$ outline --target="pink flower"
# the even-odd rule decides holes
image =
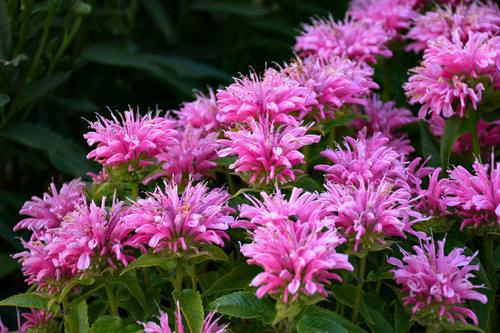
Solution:
[[[333,57],[328,60],[324,60],[312,58],[300,59],[284,68],[283,72],[292,78],[311,88],[316,93],[317,103],[316,107],[319,109],[319,120],[323,119],[327,116],[334,119],[334,110],[337,110],[346,104],[364,104],[366,99],[362,98],[369,94],[371,89],[377,89],[378,85],[372,80],[373,71],[370,67],[363,63],[358,63],[342,57]]]
[[[257,288],[256,295],[260,298],[267,294],[279,296],[284,302],[288,302],[291,296],[292,301],[297,300],[301,295],[306,297],[317,294],[327,297],[327,293],[323,284],[329,284],[331,280],[343,281],[340,276],[329,271],[335,269],[344,269],[353,272],[353,267],[348,261],[347,255],[336,253],[336,247],[343,243],[344,239],[339,236],[334,228],[318,221],[311,222],[291,221],[282,221],[277,223],[269,223],[256,229],[253,233],[252,243],[241,245],[241,252],[248,258],[247,263],[260,266],[265,270],[254,278],[251,285]]]
[[[250,196],[246,196],[252,205],[244,204],[239,207],[239,220],[233,224],[233,227],[240,227],[252,230],[269,223],[274,224],[299,221],[303,223],[322,220],[325,216],[325,211],[322,204],[318,199],[318,193],[305,192],[300,188],[293,187],[289,199],[285,199],[285,196],[277,186],[276,191],[272,196],[263,191],[260,194],[263,200],[261,201],[254,197]]]
[[[218,112],[216,117],[219,122],[228,125],[247,120],[248,118],[252,117],[257,119],[264,116],[269,116],[269,118],[278,123],[296,124],[295,114],[307,113],[311,107],[316,104],[315,93],[309,88],[290,78],[285,77],[279,72],[273,69],[267,69],[261,79],[257,74],[252,73],[247,77],[242,77],[225,89],[219,90],[217,94]]]
[[[0,317],[0,333],[9,333],[9,329],[5,326]]]
[[[358,186],[348,186],[327,182],[326,187],[327,191],[321,195],[321,200],[325,202],[325,207],[335,226],[342,229],[342,233],[354,243],[354,251],[358,253],[359,245],[363,245],[361,251],[370,250],[371,245],[385,245],[385,237],[395,237],[406,238],[406,232],[419,237],[426,236],[413,230],[412,225],[422,220],[421,214],[414,210],[411,200],[411,195],[405,188],[394,189],[393,185],[383,179],[380,183],[365,183],[361,178]]]
[[[305,164],[304,155],[298,151],[304,146],[319,142],[321,136],[306,134],[311,125],[303,126],[283,125],[277,128],[265,118],[260,118],[260,120],[250,119],[236,131],[224,131],[226,139],[220,140],[223,149],[218,151],[218,155],[222,157],[236,155],[238,159],[228,167],[238,173],[243,173],[248,175],[250,183],[268,184],[275,179],[282,184],[290,181],[294,181],[297,173],[301,173],[299,169],[294,169],[294,165]]]
[[[83,190],[86,185],[78,179],[74,179],[69,183],[64,183],[58,192],[54,183],[51,183],[49,189],[50,192],[44,193],[42,198],[38,197],[33,197],[21,207],[20,214],[30,216],[22,220],[14,227],[14,232],[23,229],[28,229],[34,231],[43,231],[47,229],[58,227],[63,219],[67,214],[75,209],[75,205],[83,204],[84,198]]]
[[[488,34],[495,37],[500,31],[500,11],[497,5],[490,1],[485,3],[475,2],[469,5],[459,4],[455,8],[449,5],[443,7],[437,6],[435,10],[428,12],[424,15],[419,16],[414,19],[414,26],[406,36],[414,42],[408,44],[406,49],[418,52],[426,49],[429,41],[435,40],[440,37],[444,37],[450,40],[452,39],[452,34],[455,30],[463,43],[468,42],[469,34],[479,32]]]
[[[483,303],[488,303],[486,296],[474,290],[483,286],[475,285],[468,280],[474,276],[471,272],[479,270],[479,265],[471,265],[472,260],[477,256],[477,252],[470,257],[463,255],[464,249],[455,247],[447,256],[444,251],[445,240],[438,241],[438,248],[436,252],[435,240],[431,238],[417,246],[413,247],[415,255],[400,249],[403,256],[402,260],[393,257],[388,259],[388,263],[398,267],[392,271],[396,282],[402,286],[402,291],[405,296],[403,300],[404,305],[411,306],[413,314],[422,319],[427,319],[426,322],[432,322],[447,318],[453,324],[457,319],[466,324],[466,317],[470,318],[476,326],[479,322],[474,312],[462,305],[468,300],[476,300]]]
[[[377,56],[388,57],[392,57],[392,52],[388,49],[387,44],[389,36],[381,24],[365,20],[354,20],[350,18],[346,18],[343,22],[336,23],[331,16],[330,18],[313,20],[312,24],[304,24],[302,34],[296,37],[296,43],[293,49],[303,56],[313,56],[323,59],[327,59],[337,56],[346,57],[353,60],[375,63]]]
[[[476,160],[473,164],[474,174],[472,174],[461,165],[449,171],[450,180],[446,189],[448,196],[446,201],[448,206],[453,207],[455,212],[463,218],[461,229],[469,225],[478,228],[482,226],[495,227],[500,227],[500,163],[495,164],[493,156],[488,174],[488,170],[489,166]]]
[[[196,98],[193,102],[184,103],[181,108],[177,113],[178,116],[183,126],[186,127],[191,126],[195,128],[201,128],[207,132],[217,131],[220,126],[216,118],[217,112],[217,104],[215,96],[212,90],[210,88],[207,96],[200,93],[196,93]]]
[[[124,119],[121,114],[119,120],[114,114],[110,120],[100,116],[96,122],[90,123],[90,127],[93,131],[87,133],[84,136],[90,146],[97,144],[97,148],[91,151],[86,158],[93,158],[98,162],[105,166],[116,166],[124,164],[128,164],[130,168],[134,168],[133,162],[138,162],[140,166],[152,164],[156,156],[166,148],[177,143],[175,137],[177,132],[173,129],[176,125],[177,121],[164,117],[148,114],[142,117],[130,110],[124,113]]]
[[[31,313],[23,313],[21,316],[26,320],[21,326],[18,331],[19,333],[38,332],[38,331],[43,332],[49,332],[55,327],[49,327],[53,320],[53,315],[45,310],[39,310],[31,309]]]
[[[426,189],[419,189],[418,194],[419,198],[417,206],[416,205],[417,210],[428,215],[433,216],[442,216],[448,214],[447,209],[446,196],[445,192],[448,184],[448,179],[438,179],[442,169],[437,167],[429,177],[429,183]]]
[[[412,19],[418,15],[414,9],[415,1],[403,0],[352,0],[347,14],[358,20],[367,20],[376,23],[380,23],[392,37],[397,36],[398,32],[408,28]]]
[[[456,115],[464,118],[467,107],[472,107],[475,111],[482,97],[485,87],[481,81],[490,82],[495,85],[499,84],[496,80],[500,78],[497,74],[500,63],[500,37],[491,37],[486,34],[480,33],[470,34],[469,39],[465,44],[461,42],[456,30],[451,41],[443,37],[429,43],[429,47],[425,51],[422,65],[413,69],[413,73],[408,82],[403,85],[411,104],[417,103],[422,104],[418,116],[423,119],[426,115],[439,116],[446,118]]]
[[[204,183],[193,184],[189,182],[183,192],[179,193],[178,187],[175,183],[167,184],[164,191],[157,187],[155,192],[149,194],[147,198],[139,200],[131,206],[123,221],[129,228],[134,229],[135,233],[126,244],[146,251],[146,246],[157,252],[168,250],[175,252],[196,249],[198,245],[209,244],[224,245],[224,240],[229,238],[225,231],[232,224],[234,219],[229,215],[235,211],[227,205],[229,197],[228,193],[221,189],[210,190]]]
[[[215,311],[210,311],[205,318],[203,324],[202,329],[202,333],[223,333],[227,332],[227,328],[228,326],[227,324],[223,325],[219,323],[220,317],[214,319]]]
[[[206,177],[211,177],[211,172],[218,164],[214,161],[217,157],[216,149],[219,147],[217,139],[218,133],[216,132],[207,133],[201,128],[196,128],[189,126],[179,131],[178,140],[179,143],[168,148],[166,152],[157,156],[159,162],[163,162],[163,169],[168,177],[173,177],[177,183],[181,183],[182,180],[187,181],[189,176],[194,180],[200,180]]]

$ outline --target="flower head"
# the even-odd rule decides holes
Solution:
[[[483,164],[476,160],[473,164],[474,173],[472,174],[461,165],[449,171],[449,176],[450,180],[447,184],[446,191],[448,195],[446,201],[448,206],[452,207],[456,213],[463,218],[461,228],[471,225],[475,228],[483,227],[483,226],[496,228],[500,227],[500,163],[495,163],[493,157],[490,166]]]
[[[472,107],[475,111],[482,98],[482,93],[485,89],[484,82],[490,82],[494,85],[499,85],[497,81],[500,77],[497,73],[500,62],[500,37],[492,37],[484,33],[475,33],[470,35],[466,43],[461,42],[458,33],[454,31],[452,41],[442,36],[434,41],[429,42],[429,46],[425,51],[422,65],[413,69],[413,73],[408,82],[403,85],[411,104],[417,103],[422,104],[418,116],[423,119],[426,115],[439,116],[446,118],[456,115],[464,118],[467,107]]]
[[[369,251],[372,246],[385,245],[385,237],[397,237],[406,238],[406,232],[420,237],[425,236],[411,229],[414,224],[422,220],[421,214],[414,210],[411,200],[411,195],[405,188],[394,189],[394,185],[384,180],[377,184],[372,182],[366,183],[360,179],[359,186],[346,186],[330,182],[326,184],[327,191],[321,195],[321,200],[325,202],[325,207],[336,227],[342,228],[342,232],[348,239],[353,240],[353,248],[355,252],[362,251]]]
[[[183,126],[186,127],[190,126],[196,128],[201,128],[207,132],[217,131],[219,129],[220,125],[216,118],[217,112],[217,104],[214,92],[210,88],[208,95],[204,95],[200,93],[196,94],[196,98],[193,102],[184,103],[181,108],[177,113],[178,116]]]
[[[479,270],[479,265],[471,265],[472,260],[477,256],[477,252],[471,256],[465,256],[463,248],[455,248],[446,256],[445,251],[445,240],[438,241],[438,246],[436,250],[435,241],[431,238],[417,246],[413,247],[415,254],[410,253],[402,249],[403,259],[389,258],[388,262],[396,267],[393,271],[395,282],[401,285],[404,294],[403,303],[412,307],[412,313],[423,322],[431,323],[440,319],[446,319],[453,323],[458,319],[466,324],[466,318],[470,318],[474,324],[478,324],[477,316],[469,309],[463,306],[467,300],[476,300],[483,303],[487,303],[486,296],[474,290],[483,286],[475,285],[468,280],[474,276],[471,272]]]
[[[176,132],[174,128],[178,122],[164,117],[148,114],[142,117],[130,110],[125,112],[123,116],[120,115],[120,120],[113,114],[111,120],[100,116],[96,122],[90,123],[90,127],[93,131],[86,133],[84,136],[90,146],[97,144],[97,147],[88,154],[87,158],[92,158],[103,165],[112,167],[125,164],[133,167],[133,162],[138,162],[140,166],[150,164],[154,161],[155,157],[167,147],[177,143],[176,138]]]
[[[204,183],[193,184],[189,182],[183,192],[179,193],[178,186],[173,182],[165,186],[165,191],[158,187],[144,199],[140,199],[130,207],[129,211],[123,218],[124,223],[136,232],[126,244],[145,250],[147,246],[157,252],[168,250],[175,252],[197,249],[198,245],[209,244],[224,245],[224,240],[229,238],[225,231],[232,223],[234,219],[230,215],[234,210],[227,205],[229,197],[228,193],[221,189],[210,190]]]
[[[24,203],[19,213],[30,217],[22,220],[14,227],[14,231],[25,229],[35,231],[58,227],[66,215],[75,209],[75,206],[83,203],[84,199],[83,189],[86,185],[77,178],[68,183],[64,183],[59,191],[57,189],[54,183],[50,183],[49,192],[43,194],[42,198],[38,197],[32,197],[31,200]]]
[[[343,22],[336,22],[330,17],[323,19],[319,19],[313,20],[312,24],[304,24],[302,33],[296,37],[296,43],[293,49],[303,56],[313,56],[323,59],[327,59],[337,56],[346,57],[353,60],[376,63],[376,56],[391,57],[392,53],[387,46],[389,36],[381,24],[365,20],[354,20],[350,18],[346,18]]]
[[[408,33],[407,37],[414,42],[408,43],[407,50],[418,52],[426,49],[429,41],[435,40],[440,37],[444,37],[451,40],[453,31],[456,31],[460,39],[464,43],[468,41],[469,34],[477,32],[484,33],[494,36],[500,32],[500,11],[497,5],[490,1],[485,3],[475,2],[469,5],[465,4],[460,4],[455,7],[451,5],[443,6],[437,6],[435,10],[427,12],[426,14],[418,16],[414,19],[414,25]]]
[[[307,297],[317,294],[327,297],[327,292],[323,284],[329,284],[331,280],[342,281],[341,277],[329,270],[338,269],[353,270],[352,265],[348,262],[347,255],[337,253],[335,249],[345,240],[339,236],[334,228],[328,227],[322,222],[281,221],[276,223],[269,223],[254,230],[252,236],[252,243],[241,245],[241,252],[248,258],[247,263],[260,266],[265,270],[253,279],[251,285],[258,288],[256,294],[260,298],[267,294],[279,296],[285,303],[291,300],[295,301],[301,296]]]
[[[303,126],[283,125],[277,128],[264,117],[259,120],[250,119],[236,131],[224,131],[226,139],[220,140],[221,146],[225,147],[217,152],[222,157],[236,155],[238,159],[228,167],[239,173],[248,173],[250,183],[268,184],[272,181],[276,180],[281,183],[295,180],[295,174],[302,171],[293,168],[297,165],[305,163],[304,155],[298,151],[304,146],[319,142],[320,138],[318,135],[306,134],[310,126]]]
[[[294,80],[283,75],[274,69],[271,68],[266,70],[261,79],[257,74],[252,73],[239,79],[225,89],[218,91],[217,96],[218,111],[217,116],[217,120],[224,124],[232,124],[246,120],[252,117],[257,119],[268,116],[272,120],[278,123],[297,124],[295,117],[300,114],[309,112],[311,106],[316,105],[316,97],[314,92],[310,88],[305,86]]]
[[[32,308],[31,312],[27,312],[20,315],[26,320],[21,326],[18,331],[20,333],[24,333],[42,331],[47,331],[47,332],[51,331],[50,325],[53,321],[53,314],[52,314],[45,310],[36,310]],[[56,329],[53,326],[52,329]]]
[[[426,189],[421,189],[419,186],[418,193],[418,203],[416,206],[417,210],[430,216],[438,216],[447,215],[446,190],[448,183],[448,179],[444,178],[442,179],[438,179],[442,169],[440,168],[436,168],[429,177],[428,185]]]

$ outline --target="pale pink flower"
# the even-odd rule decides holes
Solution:
[[[108,179],[108,177],[105,166],[96,174],[93,172],[88,172],[87,175],[89,177],[92,179],[93,184],[100,184],[105,183]]]
[[[312,222],[290,221],[281,221],[274,223],[269,223],[254,230],[252,236],[252,243],[241,245],[241,251],[248,259],[249,264],[261,266],[265,270],[254,278],[251,285],[257,288],[256,295],[260,298],[267,294],[279,296],[285,302],[294,301],[303,296],[307,297],[318,294],[327,298],[328,294],[323,284],[329,284],[331,280],[343,281],[339,275],[330,271],[334,269],[341,269],[353,271],[353,267],[348,261],[347,255],[336,252],[336,247],[343,243],[344,239],[340,237],[335,229],[319,221]]]
[[[197,92],[195,101],[184,103],[177,113],[180,121],[184,127],[191,126],[195,128],[201,128],[207,132],[217,131],[219,129],[220,125],[216,118],[217,112],[217,104],[214,92],[210,88],[207,96]]]
[[[322,19],[314,19],[311,24],[304,24],[302,28],[302,33],[296,37],[296,43],[294,48],[302,57],[312,56],[324,59],[328,59],[337,56],[346,57],[353,60],[375,63],[377,56],[387,57],[391,57],[392,53],[387,46],[389,36],[380,23],[371,22],[367,20],[354,20],[351,18],[347,18],[342,22],[335,22],[332,17]]]
[[[445,37],[451,40],[453,31],[457,31],[459,37],[462,42],[467,42],[470,33],[480,32],[494,36],[500,33],[500,11],[497,5],[490,1],[485,2],[487,3],[475,2],[469,5],[460,4],[455,7],[449,5],[441,7],[437,6],[435,10],[431,11],[419,16],[414,19],[414,25],[407,34],[407,38],[414,41],[409,43],[406,49],[418,52],[425,50],[428,46],[428,42],[436,39],[440,37]]]
[[[50,228],[58,227],[63,219],[67,214],[75,209],[75,205],[79,205],[83,203],[84,199],[84,191],[85,184],[78,179],[75,179],[68,183],[64,183],[59,191],[57,189],[54,183],[50,183],[49,192],[43,194],[42,198],[33,196],[30,201],[25,202],[20,210],[20,214],[30,216],[22,220],[14,227],[14,232],[23,229],[28,229],[34,231],[43,231]]]
[[[206,316],[203,323],[202,329],[202,333],[225,333],[227,332],[228,324],[221,324],[219,323],[220,317],[214,319],[215,311],[210,311]]]
[[[455,248],[446,256],[445,251],[445,240],[438,241],[438,248],[436,249],[434,239],[430,238],[422,244],[413,247],[415,254],[410,253],[401,249],[403,256],[402,260],[392,257],[388,259],[388,263],[397,267],[392,271],[396,283],[402,285],[402,291],[404,295],[403,302],[405,306],[410,306],[414,315],[425,323],[434,322],[443,319],[448,320],[452,323],[459,320],[466,324],[466,318],[470,318],[474,324],[478,325],[478,319],[473,311],[463,306],[466,301],[475,300],[484,303],[488,301],[486,296],[474,290],[483,286],[474,284],[468,280],[474,277],[473,271],[479,271],[480,267],[471,263],[477,255],[477,251],[473,256],[465,256],[463,248]]]
[[[426,115],[439,116],[446,118],[456,115],[464,118],[467,107],[472,107],[475,111],[482,98],[482,92],[486,89],[483,82],[490,82],[494,85],[499,85],[497,81],[500,77],[497,72],[500,64],[500,37],[491,37],[487,34],[479,33],[470,34],[468,41],[465,44],[459,40],[458,32],[454,31],[452,40],[442,37],[430,42],[428,47],[425,51],[422,65],[411,70],[413,74],[403,86],[411,104],[417,103],[422,104],[418,116],[423,119]]]
[[[166,148],[177,143],[175,129],[177,121],[157,115],[148,114],[142,117],[131,110],[117,116],[113,114],[111,120],[100,116],[96,122],[90,123],[90,127],[93,131],[86,133],[84,136],[90,146],[97,144],[97,147],[87,155],[88,159],[93,159],[105,166],[110,166],[127,165],[132,169],[137,166],[133,163],[137,163],[141,166],[152,164],[156,156]]]
[[[233,224],[233,227],[240,227],[252,230],[260,226],[266,225],[268,223],[295,222],[299,221],[303,223],[322,220],[325,216],[325,211],[323,207],[322,202],[318,200],[318,193],[303,192],[303,189],[294,187],[288,199],[285,196],[277,186],[275,194],[270,195],[265,192],[261,192],[262,201],[252,196],[245,196],[252,204],[244,204],[239,207],[239,220]]]
[[[448,195],[446,203],[463,219],[461,228],[471,225],[472,227],[477,228],[484,226],[496,228],[500,226],[500,163],[495,163],[492,157],[490,166],[483,164],[476,160],[472,166],[474,170],[473,174],[463,167],[459,166],[449,171],[449,176],[450,180],[447,185],[446,191]]]
[[[214,160],[218,158],[216,151],[219,146],[217,139],[219,133],[215,132],[207,133],[201,128],[194,128],[189,125],[185,128],[179,130],[178,139],[179,143],[168,148],[165,153],[159,154],[157,158],[159,162],[163,163],[162,167],[165,172],[167,177],[172,178],[178,183],[182,181],[187,181],[189,177],[195,180],[211,177],[211,171],[218,165]]]
[[[372,80],[373,69],[363,63],[359,63],[342,57],[333,57],[327,60],[318,59],[314,58],[298,59],[283,69],[284,73],[294,79],[311,88],[316,93],[317,103],[315,107],[319,109],[319,115],[316,117],[320,120],[326,117],[334,118],[334,111],[339,109],[346,104],[365,104],[365,97],[370,94],[371,89],[377,89],[378,85]]]
[[[401,30],[405,30],[410,26],[411,20],[418,16],[418,14],[413,8],[415,4],[415,1],[403,0],[352,0],[347,14],[358,20],[367,20],[376,23],[380,23],[392,37],[396,37]]]
[[[361,178],[357,186],[349,185],[348,186],[327,182],[326,187],[326,192],[321,194],[321,200],[325,202],[325,207],[335,226],[342,229],[341,233],[348,239],[353,241],[353,248],[355,252],[368,250],[373,245],[384,245],[386,237],[399,237],[405,239],[407,233],[420,237],[426,236],[413,230],[412,225],[422,220],[422,215],[415,210],[411,201],[411,194],[404,188],[395,189],[393,184],[383,180],[377,184],[372,182],[365,183]]]
[[[278,123],[297,124],[295,116],[309,111],[316,103],[316,97],[312,89],[301,84],[295,80],[284,76],[277,70],[270,68],[265,71],[261,78],[256,73],[252,73],[248,76],[243,76],[225,89],[218,90],[217,95],[218,112],[216,117],[218,121],[224,124],[229,125],[246,120],[252,117],[257,119],[268,116],[272,120]]]
[[[221,189],[210,190],[203,182],[193,185],[190,181],[184,190],[180,193],[177,185],[173,182],[165,185],[165,191],[158,187],[144,199],[140,199],[130,207],[129,211],[123,218],[124,223],[136,232],[126,244],[146,251],[146,247],[152,248],[156,252],[168,250],[175,252],[181,251],[196,250],[198,246],[205,244],[214,244],[220,246],[224,246],[224,240],[229,238],[226,231],[235,219],[230,215],[235,211],[228,206],[227,202],[230,197],[226,191]]]
[[[304,155],[298,151],[304,146],[319,142],[320,136],[306,133],[311,126],[291,125],[285,125],[275,128],[274,123],[269,121],[265,118],[260,118],[260,120],[250,119],[236,131],[228,130],[224,132],[226,139],[219,140],[223,148],[217,152],[220,157],[236,155],[237,159],[229,168],[249,176],[248,183],[268,184],[275,180],[282,184],[290,181],[294,181],[297,173],[303,172],[293,167],[305,163]]]

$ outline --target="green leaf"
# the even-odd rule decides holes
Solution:
[[[159,255],[160,254],[150,254],[148,253],[141,256],[126,266],[123,270],[120,275],[123,275],[129,272],[138,268],[151,267],[159,267],[164,269],[169,270],[175,267],[175,262],[171,258]]]
[[[104,315],[100,317],[92,324],[92,325],[90,329],[90,333],[100,333],[117,332],[121,329],[123,325],[122,320],[120,317],[113,317],[108,315]]]
[[[204,312],[202,303],[200,295],[198,292],[191,289],[187,289],[180,291],[174,291],[173,294],[174,298],[180,302],[181,310],[187,322],[191,332],[196,333],[201,333],[204,319]]]
[[[453,116],[446,120],[445,127],[441,141],[440,150],[440,157],[441,163],[443,170],[447,170],[449,163],[452,147],[458,138],[463,134],[469,131],[469,124],[466,118],[461,118],[457,116]]]
[[[223,13],[249,17],[259,17],[264,16],[268,13],[266,9],[262,7],[258,7],[253,5],[241,3],[237,3],[233,1],[201,1],[192,5],[191,8],[194,10],[203,11],[207,11],[219,14]]]
[[[171,55],[167,56],[163,55],[155,55],[151,57],[152,62],[163,68],[171,70],[181,77],[186,78],[212,78],[225,80],[229,78],[229,75],[216,67],[187,58]]]
[[[122,275],[118,278],[122,284],[138,302],[147,314],[148,310],[148,305],[143,290],[139,284],[139,283],[135,275],[128,273],[130,274]]]
[[[229,316],[245,319],[257,318],[268,324],[271,324],[276,314],[275,306],[270,302],[258,298],[252,293],[244,292],[240,291],[220,297],[211,303],[211,308],[215,309],[220,313]]]
[[[50,76],[42,78],[29,84],[24,94],[19,97],[19,103],[18,107],[22,109],[32,102],[36,100],[45,96],[64,82],[71,76],[71,72],[57,72]]]
[[[430,157],[428,164],[431,166],[436,167],[440,165],[440,153],[437,147],[431,138],[433,137],[426,125],[421,121],[419,123],[420,137],[421,153],[424,158]]]
[[[257,266],[253,265],[249,265],[245,263],[241,263],[232,269],[229,273],[225,274],[219,279],[212,284],[202,295],[204,298],[214,294],[219,293],[243,289],[249,285],[254,276],[258,274],[262,270]]]
[[[226,157],[221,157],[214,161],[217,163],[223,166],[227,166],[227,167],[237,161],[237,156],[224,156]]]
[[[196,264],[211,260],[216,261],[224,261],[228,262],[229,260],[227,255],[220,247],[213,245],[206,245],[197,253],[192,253],[185,256],[187,260]]]
[[[48,301],[45,297],[39,294],[35,293],[25,293],[21,294],[17,294],[1,301],[0,302],[0,306],[8,306],[28,308],[43,309],[47,307]]]
[[[317,316],[303,315],[297,324],[297,332],[300,333],[347,333],[347,330],[343,327],[330,318],[320,317],[322,316]]]
[[[157,0],[150,0],[142,2],[142,3],[146,11],[161,33],[167,43],[171,44],[174,40],[174,36],[172,30],[172,24],[170,18],[164,8],[161,2]]]
[[[318,306],[312,306],[307,309],[305,313],[315,317],[324,318],[337,323],[346,329],[349,333],[366,333],[366,331],[358,326],[354,324],[349,320],[332,311],[322,308]]]
[[[394,332],[393,328],[390,324],[384,317],[382,314],[377,311],[366,305],[366,302],[364,302],[364,306],[365,310],[361,312],[364,317],[367,321],[367,325],[371,327],[373,331],[383,333],[389,333]],[[373,320],[373,323],[368,322],[367,316],[369,313],[369,317]]]
[[[89,333],[88,310],[87,304],[84,300],[72,308],[69,314],[65,316],[65,332],[72,333]]]
[[[394,303],[395,308],[394,313],[394,318],[395,326],[394,328],[395,332],[402,333],[408,332],[413,325],[414,323],[411,319],[411,315],[407,312],[399,300],[395,300]]]
[[[82,276],[78,276],[73,278],[69,281],[66,284],[59,294],[58,301],[60,303],[62,303],[67,294],[71,291],[78,285],[91,285],[95,282],[95,278],[90,276],[86,276],[84,275]]]
[[[456,322],[452,324],[447,321],[443,321],[442,324],[446,330],[453,332],[467,331],[468,332],[478,332],[485,333],[483,330],[478,327],[471,324],[464,324],[460,322]]]
[[[2,107],[7,104],[10,100],[9,96],[4,94],[0,94],[0,107]]]
[[[143,333],[144,331],[143,327],[139,327],[139,326],[135,324],[131,324],[124,327],[124,328],[117,332],[120,333]]]
[[[302,175],[294,182],[290,185],[286,186],[286,188],[292,188],[296,187],[301,188],[309,192],[319,192],[323,190],[322,186],[319,184],[313,179],[305,175]]]
[[[500,245],[495,248],[493,256],[494,271],[496,271],[500,269]]]

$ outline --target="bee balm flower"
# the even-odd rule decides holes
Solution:
[[[208,95],[206,96],[200,93],[196,94],[196,98],[193,102],[184,103],[181,108],[177,113],[180,120],[184,127],[190,126],[196,128],[201,128],[207,132],[217,131],[220,125],[216,119],[217,111],[217,105],[215,96],[211,88]]]

